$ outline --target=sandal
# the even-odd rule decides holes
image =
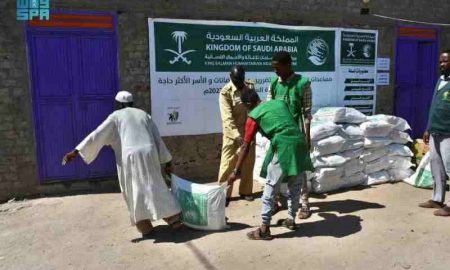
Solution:
[[[251,202],[254,201],[254,197],[250,195],[240,195],[241,199]]]
[[[267,229],[267,230],[264,234],[261,230],[261,228],[259,228],[255,230],[248,233],[247,232],[247,237],[251,240],[271,240],[274,238],[271,236],[270,229]]]
[[[309,204],[302,204],[302,206],[299,213],[298,218],[301,219],[307,219],[311,216],[311,212],[309,206]]]
[[[176,220],[178,221],[175,221],[169,224],[169,226],[172,228],[170,229],[177,230],[183,227],[184,225],[180,220]]]
[[[287,219],[282,219],[277,222],[278,227],[279,226],[283,226],[291,230],[296,230],[296,224],[294,220],[289,218],[285,218]]]

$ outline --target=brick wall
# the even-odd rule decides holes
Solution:
[[[117,11],[118,17],[121,88],[130,90],[134,93],[137,106],[148,111],[150,107],[150,95],[147,17],[219,20],[260,21],[282,24],[367,28],[379,30],[379,55],[391,57],[391,85],[377,88],[377,113],[393,113],[393,92],[395,40],[395,22],[359,15],[360,0],[339,1],[331,0],[286,0],[282,1],[252,0],[231,2],[223,0],[189,0],[154,0],[150,1],[134,0],[121,1],[103,0],[51,0],[51,8],[79,10]],[[0,201],[13,197],[30,194],[88,190],[100,191],[105,189],[106,184],[75,183],[71,185],[54,184],[49,186],[39,186],[37,178],[35,144],[32,121],[31,98],[28,80],[27,60],[23,24],[15,20],[16,0],[2,0],[0,6],[0,93]],[[213,181],[216,177],[220,156],[221,134],[198,136],[170,137],[165,140],[174,157],[176,173],[202,181]],[[450,8],[450,0],[428,0],[407,1],[373,0],[371,4],[372,12],[386,15],[426,21],[436,21],[450,23],[448,12]],[[450,28],[441,28],[441,47],[450,48]]]

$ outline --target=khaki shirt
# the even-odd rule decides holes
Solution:
[[[234,139],[241,137],[243,138],[245,133],[245,125],[247,117],[247,109],[241,100],[241,91],[237,89],[231,81],[224,86],[220,92],[219,97],[219,102],[222,121],[223,133],[225,136]],[[254,89],[254,83],[250,81],[244,81],[248,88]]]

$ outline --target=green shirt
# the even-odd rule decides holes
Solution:
[[[308,78],[294,73],[291,77],[284,82],[280,81],[280,78],[276,77],[272,79],[270,90],[270,96],[275,100],[282,100],[286,102],[295,120],[299,125],[303,131],[305,117],[310,117],[303,114],[303,110],[306,109],[310,112],[311,108],[311,103],[310,82]],[[305,100],[305,91],[308,87],[309,93],[307,100]],[[309,108],[304,108],[305,101],[308,101],[306,105]]]
[[[438,89],[442,81],[442,78],[437,81],[435,92],[432,103],[430,108],[428,126],[427,130],[431,133],[446,135],[450,135],[450,81],[442,88]]]
[[[269,139],[271,143],[270,148],[267,153],[261,171],[261,177],[267,177],[267,167],[273,158],[274,153],[278,153],[277,154],[284,176],[295,176],[307,171],[313,171],[313,166],[311,162],[308,148],[304,134],[302,134],[297,124],[284,101],[276,100],[272,100],[260,104],[249,113],[249,117],[253,119],[258,123],[260,133]]]

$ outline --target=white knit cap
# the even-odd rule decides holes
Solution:
[[[131,93],[127,91],[119,91],[116,96],[115,99],[117,101],[121,103],[129,103],[133,102],[133,97]]]

